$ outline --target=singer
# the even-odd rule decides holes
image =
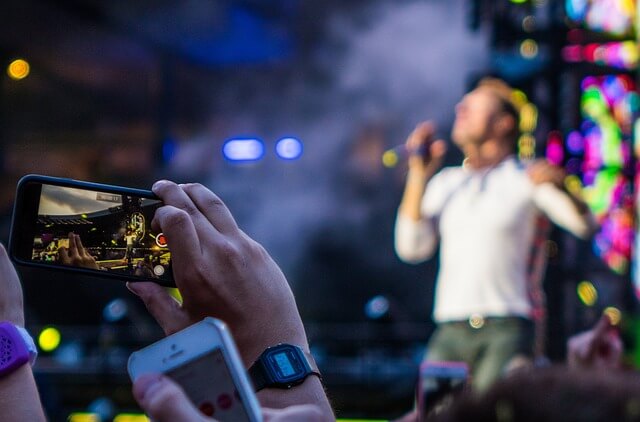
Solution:
[[[581,238],[588,238],[597,226],[583,201],[564,190],[564,171],[541,160],[526,165],[518,161],[514,155],[519,134],[519,109],[512,96],[513,89],[500,79],[482,79],[476,88],[464,96],[455,108],[455,119],[451,135],[452,141],[463,152],[465,159],[461,166],[440,169],[447,148],[444,140],[433,140],[435,129],[429,121],[418,124],[406,141],[407,151],[415,151],[425,148],[428,152],[421,155],[410,154],[408,158],[408,175],[395,226],[395,250],[403,262],[416,263],[429,259],[440,243],[440,257],[433,313],[436,329],[429,341],[425,359],[437,361],[465,361],[471,367],[473,388],[485,390],[515,361],[531,360],[533,353],[535,304],[531,297],[541,298],[541,291],[532,296],[528,283],[530,258],[535,245],[545,242],[536,242],[536,225],[540,218],[547,218]]]

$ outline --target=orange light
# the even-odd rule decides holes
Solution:
[[[21,59],[16,59],[10,63],[7,69],[7,73],[9,77],[15,80],[20,80],[25,78],[29,75],[30,71],[30,67],[29,63],[25,60]]]

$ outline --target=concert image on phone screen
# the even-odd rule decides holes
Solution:
[[[168,372],[167,375],[181,385],[187,395],[201,412],[222,422],[229,421],[237,422],[250,421],[243,404],[242,399],[236,388],[223,354],[219,348]]]
[[[168,281],[172,281],[170,254],[165,236],[161,233],[154,233],[150,225],[155,212],[163,204],[160,200],[129,195],[80,189],[64,186],[43,184],[40,192],[31,257],[32,262],[56,265],[69,266],[104,271],[121,275]]]

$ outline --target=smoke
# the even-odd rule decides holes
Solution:
[[[470,33],[465,26],[465,0],[401,1],[372,1],[356,10],[339,9],[327,15],[320,42],[286,71],[238,71],[210,92],[211,106],[217,116],[200,140],[182,144],[172,168],[177,175],[204,169],[208,186],[218,193],[229,206],[243,229],[266,247],[287,273],[298,266],[313,238],[332,235],[340,245],[353,244],[354,248],[365,248],[367,257],[378,265],[397,262],[391,250],[392,239],[373,238],[385,245],[372,244],[367,224],[382,206],[390,228],[402,183],[400,169],[390,172],[382,168],[379,154],[383,149],[402,142],[415,123],[425,119],[435,120],[443,136],[447,135],[455,104],[463,94],[470,74],[483,70],[487,63],[487,40],[483,33]],[[231,135],[255,135],[265,140],[268,155],[261,162],[251,165],[235,165],[223,162],[218,152],[222,140]],[[295,135],[304,142],[304,155],[299,161],[285,162],[274,158],[273,147],[275,140],[284,135]]]

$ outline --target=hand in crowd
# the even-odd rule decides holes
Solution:
[[[564,188],[564,182],[566,174],[563,168],[551,164],[544,159],[539,159],[530,164],[527,169],[528,175],[533,184],[537,185],[545,183],[553,183],[557,188],[562,189]]]
[[[203,415],[191,402],[180,387],[168,377],[154,374],[147,374],[142,376],[134,383],[133,392],[135,398],[141,407],[152,420],[159,422],[179,421],[188,422],[213,422],[214,420]],[[296,422],[300,421],[313,422],[324,421],[322,413],[319,408],[313,405],[294,405],[279,410],[262,408],[262,413],[265,422]]]
[[[152,188],[165,204],[156,211],[152,226],[166,236],[171,253],[174,278],[183,298],[182,305],[175,301],[163,287],[151,282],[129,282],[128,288],[143,300],[147,308],[168,335],[209,316],[223,320],[229,327],[247,369],[265,349],[280,343],[288,343],[297,345],[308,351],[308,342],[293,294],[282,272],[263,247],[240,230],[227,207],[215,194],[200,184],[178,185],[169,181],[158,181]],[[318,377],[310,376],[300,385],[290,390],[264,389],[258,395],[262,405],[282,408],[290,405],[310,403],[321,407],[325,420],[333,419],[333,413]]]
[[[567,347],[567,357],[569,366],[574,368],[587,369],[620,369],[623,350],[623,345],[616,327],[612,325],[611,321],[607,315],[603,314],[595,327],[587,331],[573,336],[568,340]]]
[[[240,230],[227,207],[217,196],[200,184],[178,185],[168,181],[158,181],[152,189],[166,204],[157,210],[152,224],[155,229],[165,234],[171,251],[174,277],[183,299],[181,306],[162,288],[154,283],[129,283],[129,288],[140,297],[167,334],[176,332],[208,316],[216,317],[226,322],[235,338],[236,343],[246,365],[251,364],[265,348],[283,342],[305,345],[307,341],[293,295],[283,274],[264,248]]]
[[[0,420],[15,421],[45,421],[46,419],[41,405],[39,396],[31,368],[29,364],[24,364],[9,374],[0,378]],[[22,287],[14,267],[10,261],[4,246],[0,244],[0,321],[7,321],[21,327],[25,326]]]
[[[409,161],[409,170],[432,174],[436,172],[442,164],[447,148],[445,141],[441,140],[434,140],[435,132],[435,127],[433,123],[426,121],[418,124],[408,137],[405,145],[410,154]]]
[[[70,232],[68,236],[69,242],[69,248],[61,247],[58,251],[60,263],[64,265],[93,269],[100,269],[95,259],[83,246],[80,236]]]

